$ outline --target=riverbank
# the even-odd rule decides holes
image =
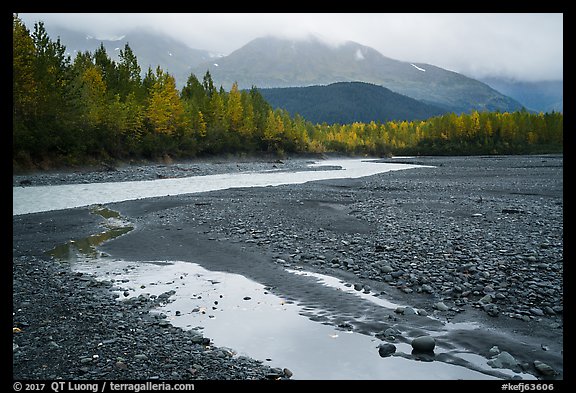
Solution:
[[[308,164],[322,159],[323,155],[311,155],[285,159],[277,157],[217,157],[193,160],[173,161],[169,159],[164,162],[139,161],[135,162],[118,162],[113,165],[104,163],[98,165],[86,166],[75,168],[19,171],[13,174],[13,186],[31,186],[111,182],[132,181],[139,181],[211,175],[227,173],[235,173],[265,171],[286,171],[319,170],[313,167],[309,168]]]
[[[394,161],[431,165],[435,168],[410,169],[351,180],[329,180],[289,186],[235,189],[110,204],[109,208],[119,211],[136,229],[99,247],[112,257],[130,260],[180,260],[200,263],[207,268],[238,273],[270,286],[275,292],[306,306],[327,311],[321,321],[372,336],[394,327],[405,343],[424,330],[435,329],[427,314],[451,322],[480,322],[489,329],[449,332],[437,337],[438,347],[460,346],[488,358],[498,355],[489,351],[496,346],[516,359],[516,368],[542,379],[563,379],[563,165],[561,156],[487,156],[479,157],[423,157]],[[154,306],[154,300],[116,302],[110,294],[108,284],[98,283],[50,260],[44,253],[62,243],[98,232],[101,221],[86,209],[74,209],[13,217],[14,282],[14,323],[23,331],[14,335],[14,376],[20,378],[87,378],[234,379],[284,377],[283,373],[247,359],[239,360],[214,347],[203,350],[187,333],[164,324],[145,312]],[[352,302],[347,303],[316,286],[284,273],[286,268],[298,268],[333,275],[420,311],[412,315],[406,310],[384,310]],[[71,355],[58,362],[48,362],[45,355],[58,348]],[[31,284],[32,277],[42,277],[41,284]],[[160,345],[146,345],[169,338]],[[188,372],[190,362],[199,366]],[[94,340],[80,339],[96,335]]]

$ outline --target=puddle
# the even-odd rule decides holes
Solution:
[[[119,299],[126,299],[144,294],[157,296],[168,291],[174,291],[166,304],[155,311],[164,314],[170,323],[180,328],[199,330],[217,346],[231,348],[237,356],[247,356],[261,360],[274,367],[289,368],[294,374],[292,379],[349,379],[353,380],[396,379],[488,379],[511,378],[519,375],[506,370],[495,370],[486,365],[486,358],[470,355],[462,361],[472,363],[469,368],[442,361],[419,361],[411,354],[412,349],[409,344],[395,343],[397,350],[393,356],[382,358],[378,352],[378,345],[383,342],[375,337],[337,329],[333,326],[315,322],[303,315],[303,308],[271,292],[268,288],[241,275],[207,270],[195,263],[179,261],[151,262],[140,261],[136,262],[103,258],[97,258],[75,263],[72,269],[94,275],[100,280],[114,279],[118,286]],[[449,359],[457,356],[437,348],[436,357],[445,352]]]
[[[119,301],[142,295],[157,297],[168,292],[172,294],[162,305],[153,311],[177,327],[197,330],[219,347],[229,348],[238,356],[246,356],[260,360],[273,367],[288,368],[293,372],[292,379],[311,380],[391,380],[438,379],[442,380],[471,379],[535,379],[532,375],[515,373],[506,369],[492,369],[484,357],[459,350],[446,350],[437,346],[431,358],[413,354],[411,345],[404,343],[394,343],[396,350],[392,356],[381,357],[377,348],[383,342],[376,337],[344,330],[312,320],[306,314],[322,315],[326,311],[312,307],[303,307],[272,292],[270,288],[237,274],[207,270],[198,264],[184,261],[130,261],[114,259],[98,252],[97,246],[133,229],[118,213],[97,205],[91,212],[106,218],[105,232],[82,239],[77,239],[52,250],[50,254],[59,259],[70,261],[72,270],[92,275],[98,280],[114,280]],[[327,275],[297,270],[287,270],[296,275],[316,277],[319,283],[388,309],[402,307],[368,291],[359,291],[339,279]],[[476,329],[475,324],[463,324],[457,328]]]
[[[91,208],[91,213],[99,215],[106,219],[104,226],[107,229],[103,232],[83,238],[71,240],[67,243],[58,246],[46,253],[51,256],[59,260],[68,261],[76,259],[78,255],[93,258],[99,257],[100,253],[96,247],[107,241],[132,231],[133,227],[121,218],[119,213],[99,205]]]

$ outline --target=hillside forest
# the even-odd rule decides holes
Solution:
[[[416,121],[397,120],[393,121],[343,124],[312,123],[301,116],[269,105],[255,86],[248,90],[240,90],[235,82],[227,91],[223,86],[216,87],[208,70],[201,78],[191,73],[184,88],[178,90],[173,76],[159,67],[142,72],[137,59],[128,44],[121,50],[117,61],[112,60],[102,45],[93,52],[77,53],[74,59],[67,55],[65,46],[49,37],[42,22],[35,23],[32,31],[14,14],[13,24],[13,167],[26,168],[41,166],[78,165],[119,160],[172,158],[177,159],[231,154],[238,155],[321,153],[331,152],[352,155],[456,155],[558,153],[563,151],[563,117],[562,113],[492,112],[448,113]]]

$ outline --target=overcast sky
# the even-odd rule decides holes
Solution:
[[[45,13],[40,14],[20,13],[20,17],[31,30],[35,21],[42,20],[48,28],[57,25],[85,32],[99,38],[109,38],[127,33],[129,29],[136,27],[152,28],[168,34],[182,41],[193,48],[228,54],[255,38],[270,34],[294,38],[300,38],[312,34],[334,44],[349,40],[374,48],[384,55],[399,60],[431,64],[477,78],[491,75],[504,76],[519,80],[563,80],[563,13],[450,13],[446,14],[356,13],[170,13],[103,14]]]

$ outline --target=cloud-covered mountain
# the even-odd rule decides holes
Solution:
[[[208,69],[217,85],[229,90],[233,82],[238,82],[241,88],[298,87],[357,81],[375,84],[420,101],[450,111],[488,110],[513,111],[525,106],[540,111],[543,105],[556,110],[563,105],[561,101],[532,104],[543,95],[540,85],[525,86],[520,94],[516,84],[514,89],[508,85],[487,79],[482,82],[429,64],[404,62],[386,57],[372,48],[352,42],[339,45],[328,44],[318,39],[293,40],[270,37],[257,38],[227,56],[212,53],[208,50],[194,49],[167,35],[152,30],[131,30],[121,37],[91,37],[84,33],[46,25],[46,29],[52,39],[59,37],[73,59],[78,51],[94,51],[103,43],[111,59],[117,59],[120,50],[128,43],[137,57],[143,73],[150,67],[154,70],[158,66],[175,77],[178,88],[183,87],[190,74],[194,73],[200,80]]]
[[[175,77],[178,86],[184,86],[193,68],[199,64],[219,57],[207,50],[193,49],[167,35],[149,30],[137,29],[129,31],[125,35],[117,37],[95,37],[75,31],[59,28],[52,28],[46,25],[46,30],[53,40],[60,37],[61,43],[66,46],[67,52],[73,60],[77,53],[88,51],[93,52],[103,44],[110,58],[117,61],[120,50],[124,49],[127,42],[136,56],[143,74],[151,67],[153,71],[158,66]]]
[[[439,106],[451,111],[488,110],[510,111],[522,109],[522,105],[513,99],[502,94],[480,81],[428,64],[403,62],[386,57],[372,48],[353,42],[347,42],[338,46],[325,43],[318,39],[292,40],[268,36],[255,39],[228,55],[218,59],[205,62],[194,68],[195,74],[203,74],[209,70],[215,83],[229,89],[233,82],[238,82],[240,88],[249,88],[254,85],[260,88],[277,87],[293,87],[317,85],[325,85],[336,82],[348,82],[359,81],[383,86],[393,91],[432,105]]]

